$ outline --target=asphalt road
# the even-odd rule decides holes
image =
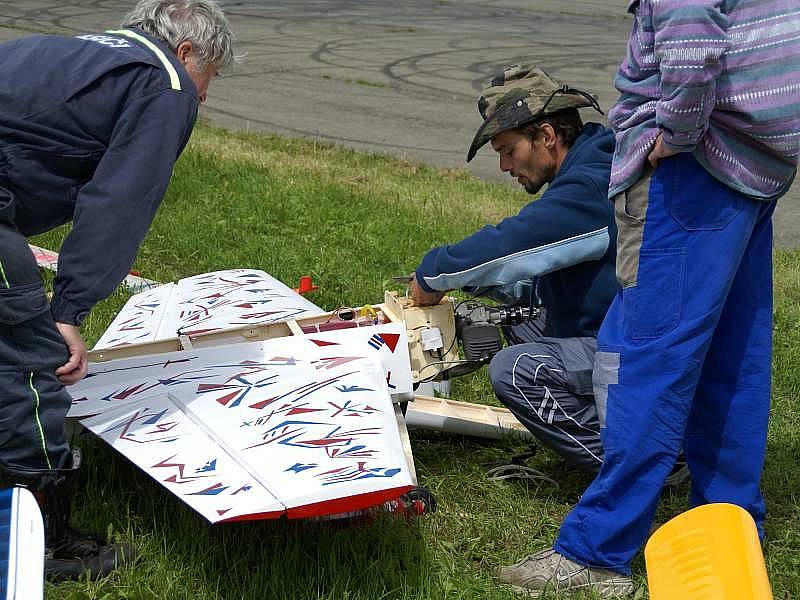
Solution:
[[[617,98],[611,82],[624,52],[630,22],[622,0],[590,0],[579,3],[545,0],[267,0],[224,3],[245,58],[233,72],[214,82],[201,114],[213,123],[230,128],[316,138],[364,150],[382,152],[443,167],[467,168],[479,177],[512,182],[498,171],[495,157],[488,147],[467,167],[463,160],[480,119],[474,102],[483,83],[507,64],[534,62],[565,82],[594,91],[606,110]],[[114,27],[134,1],[107,0],[79,1],[28,0],[0,5],[0,41],[35,32],[74,34]],[[800,184],[796,183],[780,204],[775,220],[776,246],[800,247]],[[584,118],[605,121],[599,114],[587,111]]]

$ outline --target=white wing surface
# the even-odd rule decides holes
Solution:
[[[189,335],[248,325],[257,325],[324,314],[321,309],[284,284],[263,271],[248,269],[234,269],[194,276],[131,297],[96,345],[95,350],[143,342],[151,342],[174,338],[181,334]]]
[[[175,331],[177,318],[173,304],[176,299],[176,284],[170,283],[140,293],[131,297],[109,327],[93,347],[97,349],[113,347],[136,343],[150,342],[175,336],[163,333],[170,330]]]
[[[361,327],[305,334],[307,338],[320,348],[323,357],[336,358],[345,348],[355,348],[361,354],[375,357],[381,365],[385,374],[386,383],[391,394],[413,394],[413,383],[411,375],[407,335],[404,323],[387,323],[373,326]]]
[[[133,462],[168,490],[181,499],[212,523],[249,515],[259,515],[265,518],[281,516],[285,511],[284,505],[259,483],[230,455],[201,429],[165,394],[136,400],[119,405],[105,413],[83,420],[84,425]]]
[[[337,355],[348,357],[344,362],[302,336],[125,359],[90,365],[90,376],[70,389],[75,401],[69,415],[84,418],[83,423],[212,522],[278,516],[301,517],[346,512],[375,505],[398,496],[412,487],[412,478],[403,448],[382,367],[362,345],[338,344]]]
[[[53,271],[57,271],[59,255],[55,252],[35,245],[29,244],[30,249],[33,254],[37,264],[41,268]],[[146,279],[129,272],[121,284],[134,293],[153,288],[162,284],[155,281]]]

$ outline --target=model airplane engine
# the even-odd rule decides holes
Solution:
[[[499,327],[518,325],[538,314],[538,309],[518,306],[489,306],[476,301],[460,302],[456,307],[455,311],[456,329],[457,335],[461,343],[465,360],[485,364],[504,346]]]
[[[407,329],[413,384],[430,381],[437,381],[465,375],[488,363],[503,345],[500,327],[517,325],[538,315],[541,309],[534,307],[508,306],[490,306],[477,301],[463,301],[456,304],[452,298],[446,296],[439,304],[431,306],[415,306],[408,297],[398,297],[394,292],[386,292],[385,301],[381,308],[397,321],[404,321]],[[459,357],[459,344],[463,351],[464,358]]]

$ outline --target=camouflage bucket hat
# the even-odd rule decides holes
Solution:
[[[484,121],[475,135],[467,155],[467,162],[471,161],[477,151],[497,134],[562,110],[573,108],[592,107],[602,113],[595,96],[585,91],[572,88],[553,79],[544,71],[536,67],[515,65],[506,68],[502,73],[494,77],[488,86],[483,91],[478,101],[478,109]]]

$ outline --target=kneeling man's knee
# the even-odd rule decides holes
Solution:
[[[492,359],[488,367],[489,378],[496,395],[502,400],[513,388],[513,377],[514,365],[519,356],[515,348],[511,347],[500,350]]]

